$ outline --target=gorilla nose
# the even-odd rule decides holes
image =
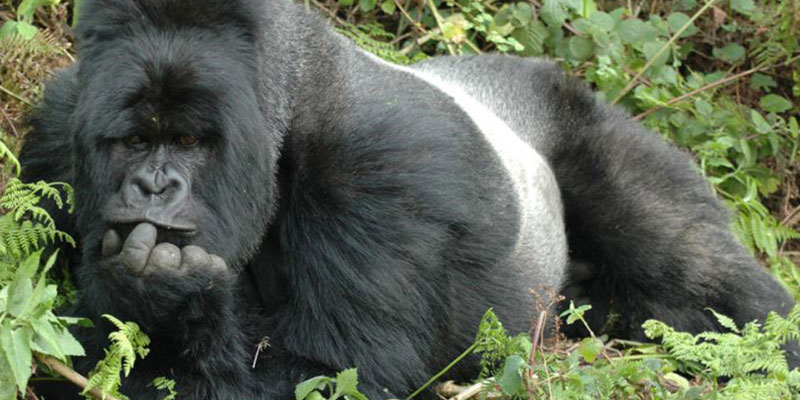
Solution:
[[[185,196],[187,189],[187,184],[181,175],[173,168],[166,167],[162,168],[149,168],[143,167],[134,171],[124,189],[126,193],[126,198],[128,201],[160,199],[169,202],[181,199]]]

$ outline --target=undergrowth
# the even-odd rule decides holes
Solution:
[[[800,297],[800,233],[799,126],[797,116],[800,85],[800,0],[667,0],[653,1],[551,0],[510,1],[470,0],[306,0],[306,5],[328,14],[338,31],[381,58],[407,65],[437,54],[476,54],[490,51],[551,58],[595,88],[600,99],[617,104],[666,139],[694,154],[698,167],[733,212],[732,227],[742,241],[796,297]],[[724,316],[714,314],[728,332],[692,334],[677,331],[657,321],[647,321],[644,331],[661,345],[620,341],[593,334],[579,342],[532,340],[528,334],[510,336],[491,311],[484,317],[474,344],[466,353],[481,353],[480,397],[493,398],[579,399],[767,399],[800,398],[798,370],[788,371],[780,345],[797,337],[800,313],[796,307],[785,319],[773,314],[761,324],[753,322],[739,328]],[[22,117],[42,94],[42,83],[52,70],[72,62],[69,25],[77,20],[73,2],[54,0],[0,1],[0,183],[0,320],[0,399],[11,399],[24,392],[35,363],[49,357],[68,364],[68,357],[84,352],[65,327],[85,321],[59,317],[52,311],[69,302],[69,281],[46,276],[56,257],[41,252],[44,244],[75,245],[37,205],[44,198],[70,205],[72,193],[63,183],[23,183],[15,179],[20,168],[15,156],[26,130]],[[87,396],[106,394],[123,399],[117,388],[137,357],[145,356],[147,340],[133,326],[118,320],[106,358],[91,377]],[[357,389],[356,370],[347,370],[334,377],[319,377],[298,385],[297,400],[345,399],[364,400]],[[176,398],[175,381],[159,378],[152,385],[169,399]],[[591,311],[585,306],[570,309],[565,317],[573,323],[584,323],[583,313]]]

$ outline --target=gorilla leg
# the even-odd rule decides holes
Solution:
[[[601,310],[615,309],[620,315],[619,333],[639,339],[642,334],[640,326],[647,318],[658,318],[679,328],[694,331],[719,329],[707,306],[730,316],[740,324],[765,317],[769,310],[785,313],[794,303],[782,287],[764,271],[736,240],[729,229],[729,214],[714,196],[708,184],[692,166],[691,159],[619,112],[607,109],[579,91],[566,88],[565,100],[572,102],[557,131],[563,133],[555,141],[549,158],[561,188],[572,257],[590,260],[596,277],[585,288],[590,301]]]

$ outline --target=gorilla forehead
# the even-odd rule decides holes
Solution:
[[[132,134],[153,133],[140,131],[145,128],[150,129],[157,119],[159,130],[172,134],[217,135],[231,123],[241,124],[248,121],[238,118],[224,118],[233,115],[247,115],[249,119],[258,117],[258,102],[250,78],[254,76],[247,65],[236,55],[209,49],[209,44],[216,41],[213,35],[203,32],[190,38],[177,39],[155,30],[135,39],[122,38],[95,46],[104,48],[95,59],[83,58],[78,75],[84,90],[79,102],[84,103],[83,130],[86,138],[120,137]],[[235,140],[240,135],[226,134],[226,140]],[[259,121],[252,121],[250,128],[255,128]],[[204,35],[211,40],[203,40]]]

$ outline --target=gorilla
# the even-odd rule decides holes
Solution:
[[[75,236],[80,246],[69,256],[80,298],[71,313],[93,319],[98,327],[78,332],[89,354],[75,363],[84,374],[100,359],[110,326],[100,317],[106,313],[138,323],[152,339],[151,353],[136,365],[120,390],[136,400],[159,398],[150,383],[157,375],[175,379],[181,399],[290,399],[295,384],[313,376],[358,366],[361,390],[372,399],[405,397],[470,344],[480,318],[491,306],[511,331],[528,331],[534,310],[530,290],[557,290],[594,305],[591,323],[599,328],[611,310],[620,315],[612,333],[641,340],[641,322],[654,317],[689,331],[719,329],[707,306],[743,322],[763,318],[771,310],[785,312],[795,303],[732,236],[728,214],[687,157],[616,109],[597,102],[591,92],[547,61],[496,55],[435,58],[411,67],[394,66],[362,51],[301,6],[283,0],[86,0],[77,30],[78,61],[50,81],[23,149],[24,179],[67,181],[76,188],[75,215],[56,214],[58,225]],[[450,378],[469,379],[476,375],[476,359],[459,365]],[[265,340],[269,346],[256,354],[256,345]]]

